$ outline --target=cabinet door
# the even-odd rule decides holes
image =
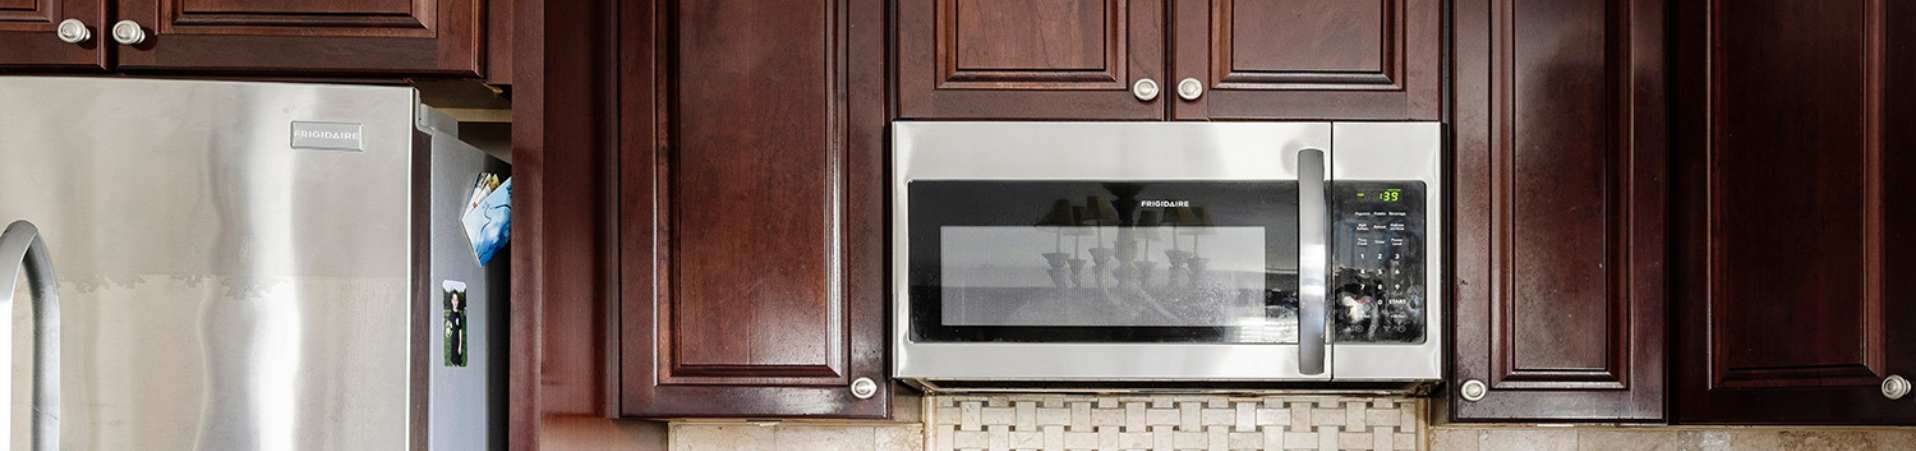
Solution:
[[[1176,64],[1168,84],[1175,119],[1312,119],[1439,120],[1442,49],[1442,0],[1175,0],[1171,35]],[[1187,91],[1186,80],[1201,91]]]
[[[1162,119],[1170,91],[1163,76],[1163,0],[913,0],[898,2],[899,107],[902,117],[934,119]],[[1144,101],[1133,93],[1134,85],[1145,79],[1157,86],[1156,96]]]
[[[103,31],[106,18],[102,10],[103,0],[0,0],[0,72],[51,70],[102,70],[106,68],[106,55],[103,42],[111,42]],[[90,35],[86,40],[76,43],[67,43],[60,38],[56,31],[60,23],[68,19],[77,19],[86,27]]]
[[[660,0],[629,2],[621,19],[620,167],[621,413],[634,417],[881,417],[887,414],[884,251],[885,0],[822,0],[767,2],[752,0]],[[862,400],[847,387],[862,378],[875,382],[877,392]]]
[[[1665,1],[1659,0],[1461,0],[1456,3],[1456,229],[1455,344],[1449,396],[1453,421],[1561,421],[1658,422],[1664,418],[1665,221],[1666,191]],[[1488,392],[1474,403],[1461,395],[1467,381],[1481,382]]]
[[[1740,0],[1733,2],[1677,2],[1677,107],[1678,255],[1677,329],[1681,346],[1675,362],[1678,420],[1687,423],[1795,423],[1916,424],[1916,397],[1888,400],[1878,385],[1891,376],[1916,378],[1916,278],[1909,277],[1916,252],[1916,201],[1898,193],[1916,184],[1916,99],[1916,37],[1916,3],[1884,0]]]
[[[482,68],[482,0],[126,0],[118,3],[119,18],[138,24],[147,37],[138,45],[117,44],[119,68],[130,70],[185,70],[208,72],[387,74],[477,76]]]

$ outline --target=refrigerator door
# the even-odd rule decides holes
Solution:
[[[408,409],[426,395],[409,389],[423,359],[411,359],[411,285],[416,243],[410,237],[415,93],[409,88],[149,80],[0,77],[0,223],[26,219],[36,225],[59,267],[57,278],[62,310],[60,440],[64,449],[216,450],[405,449],[421,446],[408,436],[421,428],[424,413]],[[23,372],[35,356],[15,350],[14,399],[23,399]],[[15,307],[16,331],[29,325]],[[15,404],[15,432],[26,427]]]

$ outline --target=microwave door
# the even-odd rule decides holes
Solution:
[[[899,378],[932,380],[1063,381],[1327,381],[1335,371],[1328,317],[1326,228],[1331,151],[1329,123],[919,123],[895,122],[894,273],[897,306],[894,369]]]

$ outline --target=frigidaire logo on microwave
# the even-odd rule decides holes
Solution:
[[[1190,207],[1190,200],[1141,200],[1140,205],[1144,207],[1159,208]]]

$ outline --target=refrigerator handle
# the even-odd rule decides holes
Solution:
[[[1307,376],[1321,374],[1325,371],[1327,331],[1326,299],[1328,288],[1327,266],[1328,234],[1325,155],[1322,149],[1306,148],[1298,152],[1299,202],[1298,224],[1299,254],[1299,314],[1300,328],[1299,347],[1299,371]]]
[[[0,283],[0,305],[10,312],[20,273],[24,270],[33,304],[34,344],[30,444],[31,451],[54,451],[59,449],[60,369],[60,322],[57,286],[49,253],[35,226],[28,221],[15,221],[0,233]],[[12,321],[6,321],[5,333],[0,342],[11,349]],[[11,405],[11,390],[0,390],[0,405]],[[6,422],[0,424],[0,431],[11,427],[10,411],[0,415]],[[12,375],[10,357],[6,365]]]

